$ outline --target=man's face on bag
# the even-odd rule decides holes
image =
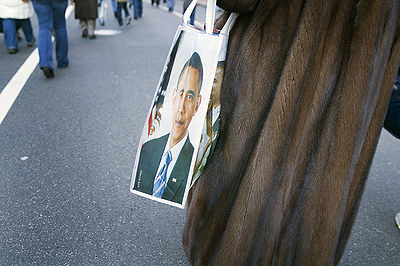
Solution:
[[[173,121],[171,133],[172,142],[170,144],[170,149],[181,140],[186,134],[189,125],[193,117],[197,111],[201,102],[201,97],[199,94],[199,71],[195,68],[189,66],[185,68],[178,83],[177,87],[174,91],[173,96]]]

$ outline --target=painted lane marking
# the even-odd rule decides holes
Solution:
[[[11,108],[16,99],[29,78],[36,67],[39,61],[38,48],[35,48],[33,51],[14,75],[4,88],[0,94],[0,126],[8,112]],[[70,5],[67,8],[65,15],[67,20],[75,7]]]
[[[29,78],[31,74],[36,67],[38,63],[39,59],[38,50],[36,47],[34,50],[24,63],[18,70],[2,91],[0,95],[0,125],[17,97]]]
[[[99,29],[101,30],[96,30],[94,31],[96,35],[104,36],[108,36],[120,34],[123,33],[119,30],[105,29]]]

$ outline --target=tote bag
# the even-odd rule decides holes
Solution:
[[[188,24],[189,19],[197,1],[193,1],[189,6],[183,16],[183,24],[178,27],[148,114],[141,136],[132,174],[131,191],[147,198],[178,207],[184,208],[188,192],[191,186],[199,176],[213,150],[218,135],[219,123],[219,92],[222,79],[229,31],[237,17],[233,13],[219,34],[213,32],[216,5],[215,0],[209,0],[207,6],[205,30],[196,28]]]

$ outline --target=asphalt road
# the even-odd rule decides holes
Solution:
[[[132,167],[142,127],[176,29],[181,19],[174,15],[145,2],[143,18],[115,35],[99,35],[96,40],[82,39],[78,21],[71,16],[68,21],[70,66],[66,69],[56,69],[54,80],[46,80],[38,67],[34,71],[0,127],[0,265],[26,265],[30,264],[51,265],[111,264],[134,265],[188,265],[181,243],[185,214],[184,210],[151,201],[133,194],[129,190]],[[400,142],[383,130],[355,225],[340,265],[400,265],[400,231],[394,225],[394,214],[400,211]],[[9,55],[0,34],[0,92],[33,50],[20,41],[20,52],[15,55]],[[97,29],[119,29],[109,6],[105,26]],[[205,10],[198,8],[196,19],[201,20]],[[33,17],[34,31],[37,36],[37,21]],[[182,3],[178,0],[175,8],[180,9]]]

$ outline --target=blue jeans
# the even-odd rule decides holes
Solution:
[[[134,16],[135,18],[142,17],[143,9],[143,7],[142,0],[133,0],[134,10]]]
[[[69,62],[68,55],[68,42],[66,25],[65,14],[68,2],[67,1],[49,0],[35,0],[32,1],[39,23],[38,46],[40,59],[39,64],[40,68],[48,67],[54,70],[54,67],[52,57],[52,51],[53,51],[51,38],[53,29],[54,29],[56,42],[56,59],[58,67],[67,67]]]
[[[115,1],[116,0],[111,0],[111,3],[113,8],[113,12],[117,12],[117,5]]]
[[[17,33],[16,28],[20,26],[22,27],[24,34],[26,40],[28,44],[32,44],[33,42],[33,33],[31,23],[29,18],[27,19],[19,19],[5,18],[7,19],[3,19],[3,25],[4,37],[6,45],[8,49],[18,49],[18,44]]]
[[[175,0],[167,0],[166,3],[167,1],[167,5],[170,12],[172,12],[174,10]]]

